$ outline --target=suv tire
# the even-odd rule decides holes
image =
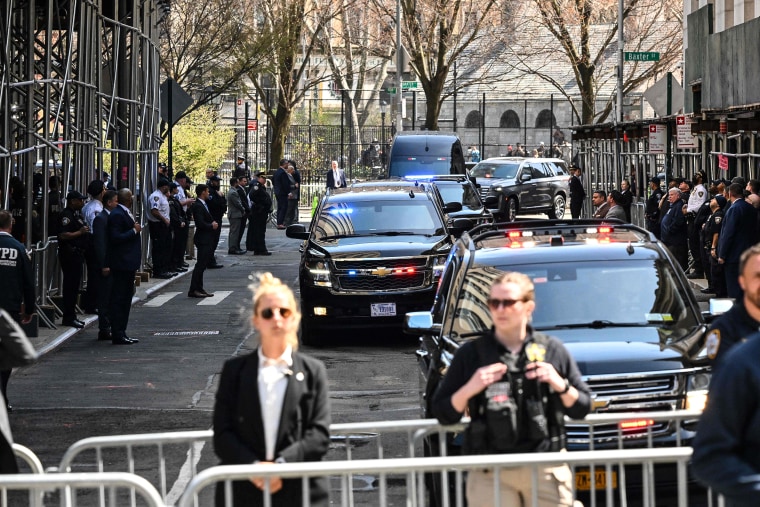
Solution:
[[[499,204],[499,212],[503,220],[510,222],[514,222],[516,218],[518,209],[518,205],[517,198],[513,196],[508,198],[501,194]]]
[[[560,195],[555,195],[552,208],[547,212],[549,219],[563,219],[566,211],[566,201],[564,196]]]

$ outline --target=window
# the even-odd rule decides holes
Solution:
[[[483,126],[482,114],[478,111],[473,110],[468,113],[465,120],[465,128],[478,128]]]
[[[507,110],[501,115],[499,128],[516,129],[520,129],[520,120],[518,114],[513,110]]]
[[[540,129],[550,129],[556,124],[556,120],[553,114],[550,110],[545,109],[540,112],[537,117],[535,125],[535,128]]]

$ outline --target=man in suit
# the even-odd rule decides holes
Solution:
[[[737,183],[732,183],[729,187],[730,200],[731,204],[724,216],[722,229],[718,239],[717,255],[719,264],[723,265],[726,281],[726,285],[729,298],[733,298],[738,301],[744,297],[744,292],[739,282],[739,265],[741,254],[747,249],[754,245],[758,241],[756,227],[757,214],[753,206],[746,201],[743,195],[744,185]]]
[[[138,343],[139,339],[127,337],[126,330],[134,291],[135,275],[141,264],[141,225],[135,221],[131,211],[133,196],[130,190],[122,187],[118,192],[117,196],[118,204],[110,214],[107,222],[108,240],[106,262],[105,268],[109,268],[112,279],[111,296],[109,307],[111,326],[111,339],[113,345],[127,345]]]
[[[243,218],[246,212],[238,190],[238,178],[233,176],[230,180],[230,188],[227,195],[228,209],[228,219],[230,224],[229,235],[228,239],[229,243],[228,254],[233,255],[238,255],[246,253],[240,247],[240,239],[242,236],[242,227]]]
[[[338,166],[338,162],[334,160],[331,163],[331,169],[327,172],[326,179],[327,183],[326,186],[328,189],[343,188],[347,187],[347,185],[344,173]]]
[[[220,189],[220,178],[213,174],[209,179],[209,197],[206,203],[214,221],[221,225],[224,215],[227,210],[227,203],[225,195]],[[223,267],[223,265],[219,264],[215,256],[215,252],[220,239],[222,228],[218,227],[214,232],[214,240],[212,250],[212,259],[208,267],[214,269]]]
[[[203,283],[203,275],[213,258],[213,253],[215,232],[219,227],[218,222],[214,221],[207,205],[207,201],[209,197],[209,189],[207,185],[203,184],[198,184],[196,188],[197,201],[193,204],[192,211],[196,227],[194,238],[194,242],[197,249],[197,260],[192,275],[188,296],[195,298],[212,297],[213,295],[204,290]]]
[[[284,224],[288,205],[288,195],[290,192],[290,179],[288,178],[287,169],[289,163],[288,159],[280,159],[280,166],[279,166],[272,178],[274,193],[277,200],[277,229],[283,229],[287,228]]]
[[[242,177],[238,179],[238,185],[236,190],[238,194],[239,199],[244,211],[242,216],[240,228],[238,232],[237,241],[238,249],[241,250],[241,253],[245,253],[247,249],[240,248],[240,243],[242,242],[243,236],[246,231],[246,225],[250,223],[250,200],[248,196],[249,189],[248,184],[249,181],[247,177]],[[247,246],[247,240],[246,242],[246,248]]]
[[[98,283],[98,299],[97,303],[99,332],[97,340],[112,340],[111,330],[110,332],[109,304],[112,287],[112,279],[107,260],[108,252],[108,218],[113,209],[118,205],[117,192],[113,190],[107,190],[103,198],[103,210],[93,219],[93,249],[96,268],[95,276],[89,283]]]
[[[605,219],[615,218],[627,223],[630,223],[626,216],[623,204],[624,198],[621,192],[613,189],[608,196],[608,202],[610,206],[605,216]]]

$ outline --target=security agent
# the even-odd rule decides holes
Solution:
[[[266,246],[265,238],[268,216],[272,209],[272,200],[266,189],[266,174],[263,172],[259,172],[249,194],[251,202],[251,222],[249,228],[249,232],[251,236],[251,249],[255,255],[260,255],[267,256],[271,255]]]
[[[743,298],[735,302],[731,309],[713,321],[708,333],[706,341],[706,351],[714,369],[718,369],[721,365],[726,352],[735,345],[760,330],[760,245],[756,245],[742,252],[739,264],[739,283],[744,291]]]
[[[590,411],[590,390],[583,381],[576,363],[559,340],[533,331],[528,323],[536,306],[534,284],[525,274],[503,273],[492,283],[488,304],[494,326],[489,333],[466,343],[457,351],[447,372],[433,397],[431,408],[434,416],[443,424],[454,424],[460,420],[465,410],[469,410],[471,421],[464,435],[464,453],[479,454],[561,451],[565,448],[564,415],[581,419]],[[541,499],[552,505],[572,506],[572,473],[566,465],[538,470]],[[521,505],[521,498],[530,498],[532,494],[532,466],[500,470],[499,486],[503,505]],[[467,499],[469,505],[486,505],[493,500],[494,478],[490,471],[471,471],[467,480]]]
[[[59,216],[58,252],[59,260],[63,274],[62,292],[63,302],[63,314],[62,325],[78,328],[83,328],[85,323],[76,318],[76,310],[77,298],[82,277],[84,255],[89,242],[90,230],[80,212],[83,207],[85,196],[74,190],[68,193],[66,197],[67,203],[66,207]]]
[[[646,200],[645,213],[646,229],[653,233],[658,239],[660,235],[660,211],[659,204],[663,197],[662,191],[660,187],[661,182],[658,177],[652,177],[649,179],[650,195]]]
[[[216,175],[212,175],[209,179],[209,197],[207,203],[208,209],[212,216],[213,220],[222,225],[223,217],[227,210],[227,201],[225,195],[220,189],[220,183],[221,179]],[[216,251],[221,235],[222,227],[218,227],[214,232],[214,240],[212,253]],[[214,253],[208,269],[217,269],[224,266],[218,262]]]
[[[157,188],[148,198],[149,213],[147,218],[152,246],[151,252],[152,256],[153,278],[170,279],[178,273],[169,271],[172,242],[170,216],[170,208],[167,196],[170,184],[168,179],[160,178],[157,184]]]

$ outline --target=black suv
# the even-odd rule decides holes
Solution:
[[[447,227],[440,199],[429,183],[403,181],[355,183],[346,189],[330,190],[319,204],[308,231],[302,224],[290,225],[286,231],[288,237],[305,240],[299,270],[303,344],[317,345],[320,332],[328,330],[371,329],[394,327],[400,331],[405,313],[430,308],[443,265],[453,242],[452,233],[461,235],[461,230]],[[454,205],[451,210],[462,209]]]
[[[447,210],[447,226],[453,226],[455,219],[469,219],[473,226],[485,224],[493,222],[493,215],[484,202],[476,186],[467,175],[436,175],[421,178],[417,181],[426,181],[432,183],[439,193],[443,208]],[[457,203],[461,206],[461,210],[456,210]],[[495,197],[491,202],[496,203]]]
[[[497,157],[480,161],[470,172],[470,176],[474,177],[481,190],[481,195],[485,201],[489,197],[495,197],[494,207],[499,218],[506,221],[514,221],[517,215],[546,213],[550,219],[563,219],[569,195],[569,182],[570,178],[565,161],[561,159],[546,158]]]
[[[405,332],[421,335],[418,356],[423,386],[423,417],[430,417],[428,402],[460,345],[488,331],[492,325],[486,301],[492,281],[504,271],[519,271],[529,276],[535,285],[536,307],[531,323],[534,329],[560,338],[577,362],[585,380],[591,388],[593,412],[665,411],[703,408],[711,375],[704,349],[706,325],[697,302],[680,267],[673,261],[666,248],[644,229],[614,221],[583,220],[569,221],[536,220],[479,227],[461,236],[452,249],[431,311],[406,314]],[[687,445],[693,434],[695,420],[680,424],[664,422],[642,424],[640,428],[624,431],[626,446],[646,446],[651,432],[653,446],[676,445],[677,437]],[[569,449],[615,448],[618,441],[618,426],[596,426],[592,443],[586,425],[567,425]]]

